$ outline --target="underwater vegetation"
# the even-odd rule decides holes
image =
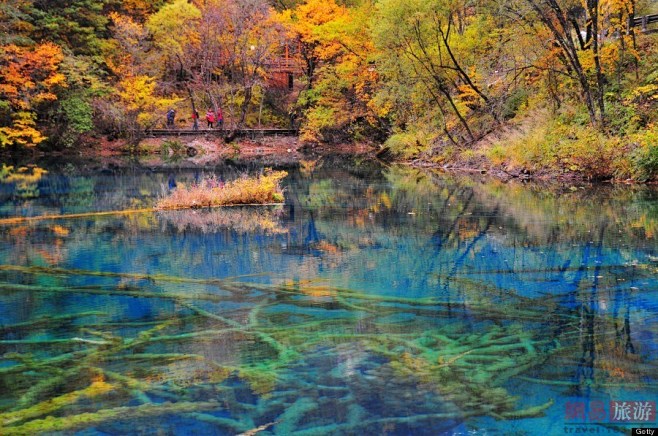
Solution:
[[[93,276],[121,282],[114,286],[73,286],[0,284],[3,295],[29,292],[39,296],[70,295],[104,296],[112,300],[124,298],[156,300],[169,310],[150,320],[118,321],[100,310],[34,318],[27,322],[0,326],[0,385],[3,393],[0,405],[0,434],[31,434],[116,425],[116,422],[174,416],[203,423],[231,435],[269,424],[275,434],[372,431],[385,425],[412,428],[421,425],[447,429],[470,417],[489,416],[501,421],[542,415],[553,403],[552,398],[541,404],[523,404],[506,388],[509,381],[557,356],[582,347],[577,338],[583,318],[577,311],[554,312],[554,298],[532,299],[511,295],[504,307],[493,307],[487,299],[495,290],[482,290],[483,298],[464,305],[428,298],[410,298],[377,295],[331,287],[317,280],[263,283],[245,278],[205,279],[5,265],[0,271],[36,277],[63,277],[74,279]],[[530,323],[560,325],[562,334],[539,337],[537,330],[525,328]],[[374,396],[387,405],[388,415],[366,409],[364,398]],[[327,405],[344,410],[342,421],[330,420],[321,413]],[[413,396],[416,409],[411,414],[395,403],[406,396]],[[146,281],[158,285],[149,290],[129,284]],[[184,284],[185,292],[173,290]],[[465,280],[463,286],[478,286]],[[233,309],[222,308],[230,302]]]
[[[321,160],[306,174],[292,172],[286,183],[286,205],[189,210],[160,210],[105,217],[89,211],[151,206],[166,173],[115,189],[116,179],[99,178],[90,192],[95,207],[63,208],[59,194],[7,208],[8,217],[0,226],[0,434],[84,433],[129,434],[152,432],[218,434],[435,434],[474,431],[514,434],[563,422],[566,398],[642,399],[656,392],[655,302],[658,259],[651,233],[655,224],[651,191],[641,190],[626,196],[595,196],[572,189],[558,195],[503,185],[439,180],[416,172],[390,168],[375,184],[345,172],[318,175]],[[77,219],[50,221],[43,214],[79,212]],[[50,171],[38,187],[45,193],[55,185]],[[179,187],[195,179],[192,171],[176,177]],[[142,194],[133,188],[153,178],[153,185]],[[111,201],[96,204],[98,194]]]

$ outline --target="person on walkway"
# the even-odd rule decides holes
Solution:
[[[195,109],[194,109],[192,114],[193,126],[193,130],[195,131],[199,130],[199,126],[198,122],[199,118],[199,114],[197,110]]]
[[[175,117],[176,112],[175,111],[173,108],[170,108],[166,115],[167,123],[166,121],[167,128],[172,128],[174,127]]]
[[[224,121],[223,114],[221,109],[218,109],[217,118],[217,127],[222,130],[223,130],[224,126]]]
[[[206,113],[206,120],[208,124],[208,128],[212,129],[216,119],[215,116],[215,115],[212,109],[208,109],[208,110]]]

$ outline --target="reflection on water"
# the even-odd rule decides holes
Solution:
[[[656,401],[657,251],[658,194],[649,188],[547,188],[486,182],[398,168],[383,169],[371,162],[319,160],[305,163],[286,180],[286,206],[180,211],[35,222],[2,226],[0,239],[0,434],[14,434],[79,430],[87,434],[165,433],[234,434],[260,428],[263,434],[534,434],[564,434],[570,424],[586,424],[612,432],[624,432],[631,425],[613,421],[612,401],[626,401],[630,405]],[[3,178],[1,216],[71,213],[147,207],[170,188],[199,179],[203,170],[149,171],[135,168],[83,174],[71,169],[42,172],[28,182]],[[227,180],[240,174],[240,169],[224,167],[213,169]]]

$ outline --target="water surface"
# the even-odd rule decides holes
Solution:
[[[625,401],[635,422],[656,421],[639,408],[646,403],[655,413],[656,381],[658,192],[645,187],[531,186],[479,180],[394,167],[386,168],[365,160],[326,158],[306,161],[288,172],[285,206],[146,213],[26,222],[0,226],[0,427],[1,434],[66,431],[82,434],[236,434],[261,427],[261,434],[532,434],[566,434],[579,426],[623,435],[631,426],[617,408]],[[149,207],[175,185],[195,182],[207,172],[229,179],[261,169],[221,166],[210,168],[80,167],[68,166],[3,170],[0,186],[0,217],[81,213]]]

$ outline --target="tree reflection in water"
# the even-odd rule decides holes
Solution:
[[[233,434],[264,426],[276,434],[380,432],[431,434],[469,429],[510,432],[562,423],[566,399],[642,399],[655,394],[656,274],[655,252],[656,196],[651,189],[532,187],[469,179],[394,167],[383,169],[366,162],[344,162],[318,159],[286,179],[286,206],[279,208],[183,211],[8,226],[0,235],[0,309],[3,313],[0,346],[0,423],[3,434],[82,429],[119,433],[136,432],[155,426],[177,432],[187,429]],[[20,209],[43,212],[76,210],[75,197],[62,192],[63,187],[87,187],[81,201],[97,210],[138,203],[148,206],[170,174],[130,172],[84,178],[52,171],[41,177],[38,198],[20,200]],[[5,214],[19,212],[18,201],[2,207]],[[194,172],[179,172],[176,181],[191,179]]]

